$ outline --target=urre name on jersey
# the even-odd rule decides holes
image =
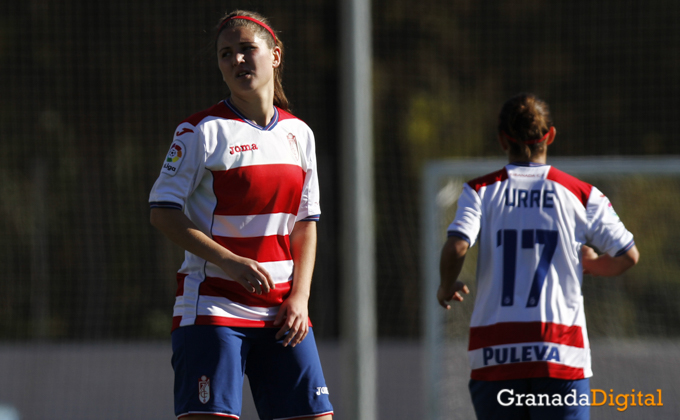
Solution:
[[[510,188],[504,192],[504,204],[509,207],[538,208],[554,208],[555,194],[554,190],[531,189],[531,190]]]

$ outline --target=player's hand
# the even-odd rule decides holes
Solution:
[[[290,345],[294,347],[302,341],[307,336],[309,328],[308,321],[308,312],[307,299],[291,294],[282,304],[274,321],[275,326],[282,325],[276,336],[277,340],[284,337],[283,344],[284,347]]]
[[[270,289],[275,289],[275,285],[269,273],[257,261],[243,257],[237,257],[222,264],[221,267],[229,277],[239,283],[247,290],[252,293],[256,293],[259,295],[263,293],[269,293]]]
[[[591,265],[599,258],[599,256],[596,251],[592,248],[584,244],[581,249],[583,270],[583,274],[587,274],[592,275]]]
[[[465,294],[469,294],[469,289],[464,283],[460,281],[456,281],[454,285],[452,290],[446,290],[441,284],[437,292],[437,299],[440,305],[447,310],[451,309],[450,308],[449,301],[454,300],[461,302],[464,300],[460,292]]]

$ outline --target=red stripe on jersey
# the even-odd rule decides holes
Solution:
[[[476,191],[478,192],[481,188],[492,184],[498,182],[502,182],[508,178],[508,174],[506,168],[500,170],[469,181],[468,185]]]
[[[197,316],[194,325],[212,325],[236,327],[274,328],[278,328],[281,326],[275,326],[273,321],[250,320],[238,318],[234,318],[215,316]],[[180,327],[182,319],[181,315],[173,317],[171,332]],[[313,325],[310,318],[308,316],[308,326],[313,328]]]
[[[201,283],[199,293],[202,296],[208,296],[225,297],[234,302],[254,307],[271,307],[280,305],[288,296],[290,292],[291,282],[282,283],[276,284],[276,288],[265,294],[260,295],[247,291],[241,284],[237,282],[214,277],[206,277],[205,281]]]
[[[171,332],[178,328],[179,328],[182,318],[181,316],[174,316],[172,321],[172,325]]]
[[[194,325],[213,325],[237,327],[255,327],[259,328],[266,327],[275,327],[272,321],[249,320],[245,319],[214,316],[197,316]],[[171,332],[180,327],[180,324],[182,320],[182,316],[174,316]]]
[[[578,179],[553,167],[551,167],[547,175],[546,179],[556,182],[572,192],[582,204],[586,207],[592,189],[592,185]]]
[[[284,236],[278,235],[242,238],[213,236],[215,241],[230,251],[237,255],[255,260],[259,262],[286,261],[292,259],[290,251],[290,244],[288,235]]]
[[[231,119],[233,120],[244,121],[240,118],[224,104],[224,101],[220,101],[219,103],[205,110],[192,115],[183,121],[192,125],[196,126],[207,117],[217,117],[225,119]]]
[[[246,319],[212,316],[197,316],[194,325],[212,325],[236,327],[249,327],[262,328],[264,327],[275,328],[273,321],[248,320]],[[179,328],[182,320],[182,316],[175,316],[173,319],[171,332]],[[311,320],[310,319],[308,323],[311,328]]]
[[[237,327],[269,327],[274,328],[273,321],[251,320],[246,319],[215,316],[197,315],[194,325],[213,325]]]
[[[197,316],[196,318],[195,325],[214,325],[236,327],[280,328],[275,326],[273,321],[248,320],[246,319],[215,316]],[[311,321],[308,317],[308,326],[312,327]]]
[[[213,189],[217,199],[215,214],[220,215],[250,215],[280,213],[297,214],[299,208],[305,175],[304,171],[299,166],[283,164],[271,164],[240,167],[223,171],[213,171],[214,180]]]
[[[176,296],[182,296],[184,292],[184,281],[187,275],[188,274],[181,273],[177,273],[176,280],[177,278],[177,283]]]
[[[547,322],[510,322],[506,323],[499,323],[487,326],[475,327],[470,327],[470,334],[469,351],[492,346],[532,342],[548,342],[576,347],[580,348],[584,348],[583,334],[580,326],[570,326]]]
[[[491,366],[472,370],[470,378],[476,380],[491,381],[532,378],[547,377],[568,380],[576,380],[585,378],[583,368],[576,368],[549,362],[525,362]]]

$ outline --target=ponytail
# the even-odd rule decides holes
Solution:
[[[508,100],[503,106],[499,115],[499,134],[508,140],[511,154],[528,158],[538,152],[543,152],[546,146],[546,140],[553,125],[547,103],[532,94],[522,93]]]

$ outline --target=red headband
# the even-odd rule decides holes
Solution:
[[[519,141],[515,139],[508,135],[505,131],[501,131],[502,135],[507,139],[514,143],[533,144],[537,144],[542,142],[546,140],[552,130],[550,128],[547,133],[541,138],[539,139],[523,141]]]
[[[251,21],[256,23],[268,31],[271,35],[273,39],[275,44],[277,43],[277,39],[273,30],[269,26],[262,22],[252,17],[236,15],[226,19],[221,23],[219,28],[217,32],[219,34],[227,22],[237,19],[242,19]]]

